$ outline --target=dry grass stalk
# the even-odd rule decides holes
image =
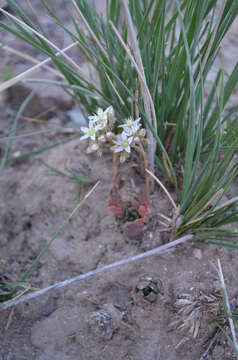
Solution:
[[[2,12],[5,16],[9,17],[18,23],[31,33],[35,34],[38,37],[44,41],[53,48],[61,55],[70,63],[74,66],[74,67],[81,75],[81,69],[79,65],[71,58],[64,52],[56,46],[56,45],[43,35],[19,19],[3,9],[0,8],[0,12]]]
[[[149,121],[151,121],[151,113],[153,120],[153,125],[156,132],[157,132],[157,126],[156,115],[153,100],[147,85],[146,80],[143,64],[139,48],[135,30],[133,24],[128,6],[127,0],[121,0],[122,5],[123,5],[126,17],[126,21],[133,51],[138,70],[140,75],[139,78],[145,110],[146,115]],[[155,143],[152,132],[147,125],[147,129],[149,142],[148,148],[150,164],[150,168],[153,173],[154,170],[154,163]]]
[[[43,67],[53,59],[50,58],[48,58],[35,65],[29,69],[13,78],[7,81],[6,81],[0,85],[0,92],[7,90],[7,89],[21,81],[26,79],[27,77],[40,68]],[[78,44],[78,42],[74,42],[58,52],[57,52],[55,56],[58,56],[67,51],[71,49]],[[64,78],[64,77],[61,73],[61,77]],[[48,66],[47,69],[49,70]]]
[[[166,188],[162,183],[152,172],[147,169],[146,170],[146,171],[159,185],[163,190],[171,203],[175,211],[175,213],[178,213],[178,209],[172,197]]]
[[[42,62],[40,62],[31,56],[15,49],[9,46],[2,43],[0,43],[0,48],[4,50],[5,50],[10,53],[18,56],[23,59],[35,64],[39,64]],[[47,70],[62,78],[63,78],[63,75],[58,71],[51,67],[44,64],[43,67]]]
[[[95,35],[87,21],[82,13],[79,8],[75,0],[71,0],[72,3],[75,9],[77,14],[82,21],[86,27],[91,37],[94,41],[98,47],[105,57],[106,58],[108,58],[107,54],[105,50],[100,43],[98,39]]]
[[[224,298],[226,306],[227,313],[230,327],[233,340],[233,343],[237,353],[238,353],[238,345],[235,327],[234,322],[232,318],[232,316],[230,304],[227,291],[226,288],[224,277],[221,264],[220,259],[217,260],[218,264],[218,272],[221,284],[224,294]]]

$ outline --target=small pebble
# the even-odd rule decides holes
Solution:
[[[201,250],[196,248],[196,249],[193,250],[193,255],[196,259],[201,260],[203,256],[202,253],[202,251]]]
[[[20,156],[21,154],[21,152],[19,151],[17,151],[13,153],[13,157],[16,158]]]

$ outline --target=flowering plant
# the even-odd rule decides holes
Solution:
[[[137,210],[138,216],[134,223],[134,226],[133,233],[137,233],[142,231],[144,223],[148,220],[148,206],[149,181],[148,176],[145,170],[148,166],[148,159],[143,147],[148,144],[146,137],[146,130],[142,128],[141,119],[139,118],[135,120],[131,117],[125,120],[124,124],[116,126],[116,119],[112,105],[105,110],[99,108],[95,114],[88,117],[89,120],[88,127],[80,127],[81,131],[83,134],[80,139],[88,141],[87,142],[86,152],[89,154],[97,151],[98,156],[102,156],[103,145],[107,145],[108,144],[113,154],[114,174],[113,179],[113,183],[108,205],[109,211],[113,213],[116,216],[122,218],[125,213],[125,207],[121,198],[120,191],[123,185],[120,176],[120,164],[124,163],[130,158],[132,151],[138,152],[142,159],[145,179],[145,189],[143,189],[139,195],[139,205]]]

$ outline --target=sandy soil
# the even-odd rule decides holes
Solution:
[[[237,274],[238,268],[238,254],[203,244],[193,244],[181,245],[174,250],[160,256],[156,256],[103,274],[78,285],[77,284],[1,313],[0,330],[0,351],[1,359],[8,360],[34,359],[39,360],[112,360],[196,360],[200,358],[214,335],[215,326],[210,315],[205,312],[202,315],[202,325],[196,340],[190,334],[170,325],[177,317],[176,300],[184,294],[195,295],[199,290],[212,295],[219,285],[217,275],[211,263],[215,263],[217,256],[221,259],[228,289],[231,298],[235,295],[238,284]],[[123,232],[121,227],[108,212],[107,203],[112,177],[112,162],[110,154],[106,153],[103,159],[85,155],[84,148],[78,139],[70,140],[74,135],[59,131],[28,138],[20,138],[14,142],[11,153],[30,151],[60,141],[68,141],[64,144],[29,159],[6,168],[0,178],[0,258],[6,261],[4,270],[1,274],[15,282],[49,240],[54,232],[73,209],[79,196],[83,196],[91,187],[81,187],[66,177],[54,175],[43,163],[46,163],[65,172],[65,165],[90,176],[93,184],[100,179],[100,185],[87,202],[71,220],[54,242],[48,252],[42,258],[39,265],[28,280],[34,288],[40,288],[137,253],[151,249],[166,242],[166,236],[161,233],[157,213],[162,212],[169,215],[170,209],[162,192],[157,188],[151,198],[151,219],[143,235],[137,239],[129,239]],[[221,333],[206,360],[231,360],[235,358],[224,337]],[[160,285],[161,292],[151,301],[139,289],[144,277],[153,277]],[[0,129],[1,135],[6,134],[10,127],[14,112],[12,104],[3,102]],[[20,120],[19,133],[34,131],[44,129],[42,125]],[[49,120],[49,124],[57,118],[63,128],[68,125],[66,111],[57,109],[55,114]],[[131,177],[137,180],[139,176],[135,166],[126,169]],[[236,193],[236,183],[231,190]],[[22,67],[16,64],[17,71]],[[232,51],[234,43],[230,41]]]

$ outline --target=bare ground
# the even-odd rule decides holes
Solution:
[[[217,276],[210,263],[215,261],[218,255],[222,260],[228,289],[236,289],[238,284],[235,274],[238,270],[236,254],[205,245],[187,244],[166,254],[148,259],[105,274],[81,284],[70,287],[1,314],[1,354],[3,359],[109,359],[113,358],[118,359],[198,359],[213,330],[212,326],[201,330],[198,341],[179,331],[171,330],[168,325],[175,318],[175,300],[179,295],[199,289],[210,292],[218,285]],[[138,240],[131,240],[125,237],[113,218],[107,211],[107,199],[111,185],[112,171],[110,154],[100,160],[84,155],[83,148],[77,139],[54,149],[40,156],[49,164],[59,169],[64,169],[64,164],[67,160],[76,167],[89,169],[92,182],[101,181],[99,187],[66,228],[62,231],[29,280],[34,287],[42,287],[139,252],[144,251],[159,245],[164,241],[158,230],[159,226],[156,222],[156,214],[160,211],[168,214],[167,202],[162,193],[157,191],[153,194],[152,219],[143,237]],[[7,261],[5,270],[7,275],[14,280],[25,270],[50,238],[53,232],[72,210],[79,194],[85,191],[64,177],[52,175],[37,158],[21,165],[7,168],[1,178],[1,230],[0,234],[1,250],[1,257]],[[162,281],[164,288],[164,295],[158,295],[156,303],[151,303],[135,290],[143,275],[152,276]],[[220,353],[211,359],[232,359],[229,346],[223,347],[222,339],[220,347]],[[194,257],[194,248],[202,250],[202,260]],[[184,337],[186,341],[179,346]]]
[[[169,326],[177,315],[176,299],[184,293],[192,294],[199,290],[210,293],[219,286],[217,275],[211,263],[215,263],[217,256],[221,259],[228,289],[231,298],[235,295],[238,284],[237,274],[238,268],[238,254],[202,244],[187,244],[165,254],[157,256],[108,272],[77,285],[72,286],[1,313],[0,332],[0,355],[3,360],[24,359],[47,360],[52,358],[58,360],[123,360],[199,360],[214,334],[214,325],[205,313],[198,338],[194,340],[188,333]],[[158,212],[169,214],[170,209],[166,199],[158,188],[152,196],[151,219],[142,237],[133,240],[126,237],[121,228],[107,210],[107,201],[111,185],[112,173],[112,160],[108,153],[101,159],[91,156],[86,156],[82,144],[76,139],[13,166],[8,166],[0,177],[0,258],[5,260],[4,275],[15,282],[49,240],[54,232],[73,209],[79,196],[83,196],[91,187],[81,187],[65,177],[53,175],[41,160],[65,172],[65,164],[75,169],[87,172],[94,183],[100,179],[99,187],[59,235],[28,281],[37,289],[56,282],[160,245],[166,240],[166,236],[159,232]],[[74,135],[59,132],[15,140],[11,154],[33,150],[60,140],[64,141]],[[144,276],[151,276],[163,284],[163,294],[158,294],[155,302],[151,303],[137,288]],[[231,349],[221,334],[206,359],[213,360],[230,360],[234,358]],[[13,107],[3,101],[2,106],[0,131],[2,135],[6,134],[14,115]],[[21,120],[19,133],[41,130],[41,126]],[[54,118],[60,119],[62,126],[67,125],[64,109],[57,110]],[[233,40],[229,40],[230,48],[225,43],[225,52],[238,50]],[[139,176],[135,168],[127,169],[131,177],[136,180]],[[230,189],[233,194],[237,193],[237,184]],[[231,56],[227,55],[227,62],[232,61]]]

